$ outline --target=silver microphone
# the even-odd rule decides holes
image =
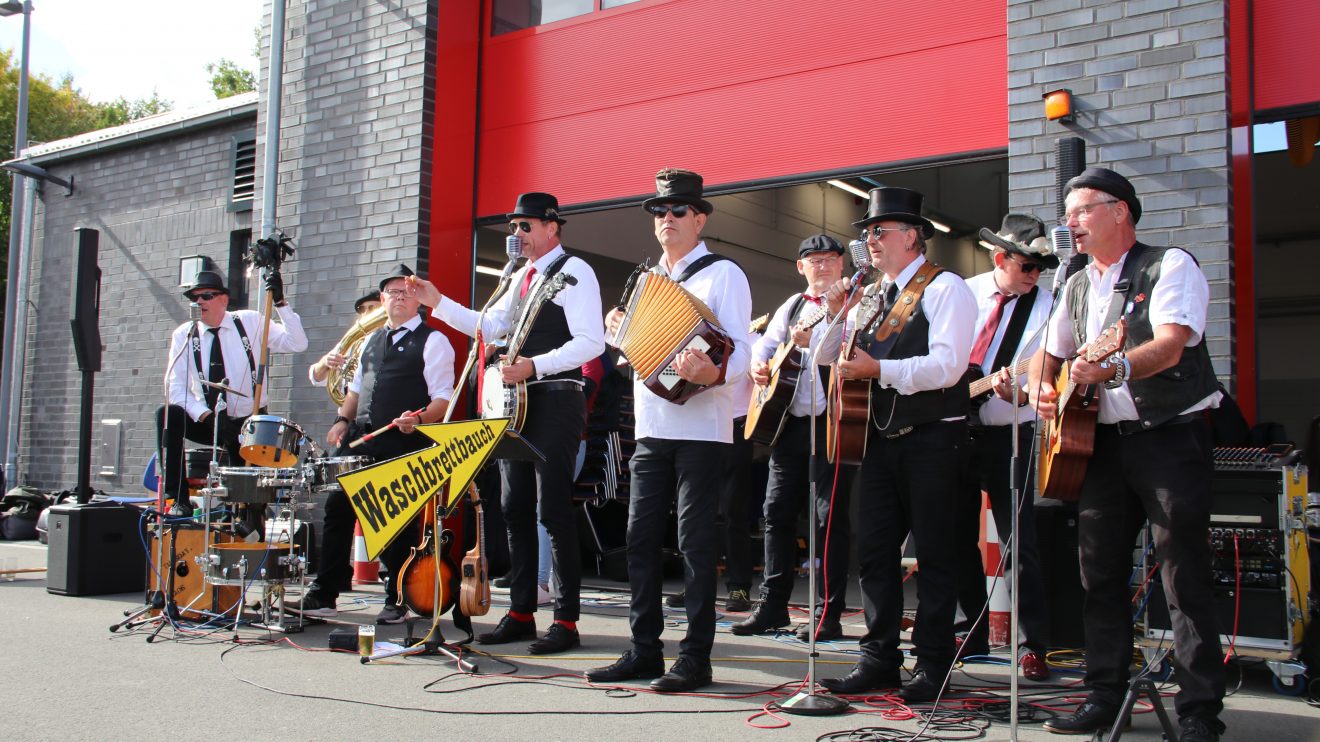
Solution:
[[[869,252],[865,240],[852,240],[848,246],[848,251],[856,272],[850,280],[850,286],[856,286],[869,277],[874,271]]]
[[[1077,266],[1072,265],[1076,246],[1073,234],[1067,226],[1057,225],[1050,230],[1050,237],[1053,253],[1060,261],[1054,277],[1053,290],[1056,294],[1066,282],[1069,274],[1075,270]]]
[[[506,237],[506,254],[508,259],[501,278],[507,278],[511,276],[515,268],[518,261],[522,256],[523,242],[522,238],[516,234],[511,234]]]

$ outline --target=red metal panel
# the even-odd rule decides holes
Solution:
[[[1264,110],[1320,102],[1320,44],[1315,44],[1314,31],[1320,23],[1320,4],[1313,0],[1253,0],[1251,9],[1254,24],[1255,110]]]
[[[1257,367],[1256,320],[1253,129],[1253,79],[1250,73],[1252,56],[1251,9],[1252,0],[1230,0],[1228,8],[1228,61],[1230,73],[1229,103],[1231,126],[1231,180],[1233,213],[1231,229],[1233,248],[1232,274],[1233,282],[1233,393],[1245,417],[1254,424],[1257,412]]]
[[[482,113],[477,210],[482,215],[504,211],[520,191],[534,188],[554,191],[565,205],[638,195],[650,191],[654,170],[667,165],[693,167],[713,185],[1007,146],[1006,9],[1002,0],[942,0],[920,3],[877,3],[872,0],[728,2],[724,0],[673,0],[617,10],[485,40],[482,69]]]

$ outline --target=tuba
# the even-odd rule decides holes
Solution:
[[[329,397],[337,406],[342,405],[360,359],[363,343],[366,337],[384,324],[388,317],[385,306],[380,306],[356,320],[337,344],[333,351],[346,356],[348,360],[341,369],[329,368],[326,380]]]

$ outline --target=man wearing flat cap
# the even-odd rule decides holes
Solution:
[[[1030,467],[1035,415],[1026,405],[1025,374],[1018,374],[1018,391],[1013,391],[1010,370],[1015,358],[1028,359],[1039,345],[1038,329],[1046,322],[1053,302],[1050,293],[1037,285],[1042,271],[1059,267],[1043,222],[1032,215],[1007,213],[998,232],[982,227],[979,240],[991,246],[994,269],[966,280],[978,304],[970,362],[973,377],[995,377],[994,392],[974,401],[970,418],[971,464],[967,481],[970,491],[958,519],[966,535],[961,540],[960,604],[967,619],[967,634],[958,655],[965,657],[988,654],[989,620],[983,611],[987,601],[985,573],[977,540],[982,489],[988,493],[1000,544],[1010,544],[1016,509],[1019,526],[1019,621],[1022,640],[1018,663],[1025,678],[1040,681],[1051,675],[1045,660],[1049,633],[1045,593],[1036,541]],[[1017,419],[1020,456],[1017,487],[1022,497],[1015,507],[1010,480],[1013,426]]]
[[[800,242],[797,272],[807,280],[804,292],[792,295],[775,311],[762,338],[753,347],[751,377],[761,390],[772,381],[770,362],[784,343],[792,343],[796,359],[803,367],[792,390],[775,390],[775,394],[790,396],[779,433],[772,446],[764,507],[764,576],[757,605],[749,618],[730,627],[736,635],[764,634],[789,625],[788,603],[794,586],[797,563],[797,520],[808,503],[817,510],[818,542],[826,551],[824,579],[819,582],[823,610],[800,628],[797,637],[806,642],[814,631],[819,642],[842,638],[841,615],[845,607],[848,580],[850,527],[848,497],[855,466],[841,466],[836,487],[835,468],[826,457],[826,391],[829,368],[808,363],[823,340],[832,316],[823,294],[842,277],[845,249],[831,236],[817,233]],[[817,450],[814,470],[809,469],[813,415]],[[758,424],[774,427],[780,422],[763,417]]]
[[[333,349],[324,355],[309,367],[308,376],[313,386],[324,387],[327,383],[327,378],[331,369],[341,369],[347,364],[349,357],[337,352]],[[370,290],[354,302],[354,312],[359,320],[381,306],[380,293],[376,290]]]
[[[509,385],[526,382],[526,418],[520,433],[545,456],[544,462],[501,460],[502,504],[510,551],[510,609],[493,630],[477,636],[479,644],[499,644],[531,640],[527,651],[532,654],[555,654],[579,647],[581,565],[576,516],[572,502],[575,460],[587,416],[582,367],[604,352],[599,283],[592,268],[580,258],[568,255],[561,244],[563,220],[556,197],[547,192],[522,193],[508,217],[510,232],[520,238],[526,265],[512,275],[511,288],[485,313],[481,332],[490,341],[516,333],[529,316],[534,317],[517,358],[500,359],[502,381]],[[539,640],[534,616],[538,605],[538,519],[549,534],[555,599],[552,622]],[[435,316],[466,335],[475,335],[479,313],[441,295],[430,283],[417,281],[423,303],[435,307]],[[576,280],[547,300],[538,299],[538,288],[560,273]]]
[[[627,536],[627,559],[631,592],[630,615],[632,646],[612,665],[586,671],[585,678],[595,684],[655,678],[649,687],[658,692],[689,692],[712,683],[710,658],[715,632],[716,565],[719,553],[717,515],[722,484],[712,473],[723,471],[732,439],[736,402],[733,396],[736,381],[747,374],[750,348],[747,337],[751,308],[750,288],[743,270],[733,261],[711,253],[700,236],[714,205],[703,198],[703,178],[697,173],[679,169],[662,169],[656,176],[656,196],[643,202],[663,252],[657,268],[707,305],[735,346],[721,369],[705,352],[689,348],[678,352],[671,366],[681,379],[708,388],[677,405],[654,392],[640,378],[634,382],[636,448],[630,462],[631,482]],[[663,654],[662,555],[668,513],[677,506],[678,545],[685,563],[686,634],[680,643],[677,659],[666,674]],[[606,316],[607,336],[614,339],[624,314],[618,307]]]
[[[1058,414],[1058,392],[1054,384],[1063,361],[1122,317],[1127,321],[1127,338],[1121,351],[1097,363],[1074,359],[1070,373],[1074,383],[1099,385],[1096,436],[1079,495],[1079,550],[1082,584],[1085,590],[1086,684],[1090,695],[1072,716],[1048,720],[1044,727],[1056,733],[1084,734],[1111,727],[1128,687],[1133,648],[1129,580],[1135,538],[1145,520],[1150,522],[1174,636],[1174,663],[1179,686],[1176,701],[1183,742],[1217,740],[1225,727],[1218,718],[1225,689],[1223,661],[1214,609],[1208,533],[1212,471],[1211,445],[1205,410],[1217,406],[1221,397],[1204,338],[1209,293],[1207,280],[1193,257],[1181,248],[1146,245],[1134,236],[1142,206],[1130,181],[1110,169],[1088,168],[1065,185],[1066,225],[1074,234],[1079,252],[1090,256],[1090,265],[1070,277],[1048,325],[1045,347],[1033,357],[1028,390],[1041,418],[1052,419]]]
[[[156,410],[158,449],[163,448],[164,494],[176,501],[171,514],[191,515],[184,478],[184,439],[211,445],[218,419],[219,444],[228,451],[233,466],[239,462],[239,435],[242,422],[254,412],[253,397],[264,324],[260,313],[252,310],[228,311],[230,291],[218,273],[203,269],[183,295],[199,307],[200,319],[183,323],[172,332],[166,376],[169,404]],[[278,321],[270,323],[268,348],[275,352],[301,352],[308,346],[299,315],[285,301],[281,275],[277,270],[267,272],[266,285],[272,296]],[[204,385],[202,381],[223,384],[245,396]],[[264,409],[269,399],[269,386],[263,386],[259,407]]]
[[[950,534],[949,519],[968,495],[961,476],[967,452],[968,383],[966,377],[977,302],[960,277],[925,260],[926,241],[935,233],[932,223],[921,215],[923,194],[905,188],[883,187],[870,190],[867,215],[854,225],[862,228],[874,268],[884,275],[849,312],[848,328],[857,334],[857,348],[846,348],[835,368],[843,380],[866,380],[871,396],[869,439],[860,469],[860,503],[857,525],[861,586],[867,630],[860,643],[862,657],[847,675],[820,681],[830,692],[852,695],[898,686],[903,657],[898,641],[903,607],[901,552],[904,539],[911,532],[921,567],[914,641],[917,662],[912,677],[898,691],[907,704],[933,701],[942,692],[954,661],[954,622],[957,600],[957,533]],[[826,292],[831,305],[841,304],[851,285],[843,279]]]

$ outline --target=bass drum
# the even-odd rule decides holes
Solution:
[[[255,415],[248,418],[244,423],[239,436],[240,454],[243,459],[252,466],[276,468],[295,466],[304,434],[297,424],[291,421],[273,415]]]
[[[509,418],[511,428],[517,431],[522,429],[525,421],[527,401],[527,389],[525,383],[521,382],[512,386],[505,385],[502,379],[500,364],[496,363],[485,370],[482,378],[481,415],[482,419]]]

